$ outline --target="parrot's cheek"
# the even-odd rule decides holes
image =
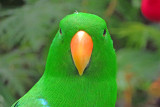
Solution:
[[[92,39],[90,35],[84,31],[78,31],[73,37],[71,41],[70,48],[71,46],[71,52],[74,63],[78,71],[80,76],[82,75],[85,69],[88,64],[89,63],[93,48],[93,43]]]

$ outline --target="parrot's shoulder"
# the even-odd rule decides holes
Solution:
[[[14,105],[13,103],[12,107],[41,107],[41,106],[45,107],[49,107],[48,103],[45,99],[41,98],[37,99],[28,99],[17,101]]]

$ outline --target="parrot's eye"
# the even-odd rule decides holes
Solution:
[[[106,32],[106,28],[103,33],[103,36],[105,36]]]
[[[18,107],[19,105],[19,100],[14,106],[14,107]]]
[[[62,34],[61,27],[59,32],[61,33],[59,34]]]

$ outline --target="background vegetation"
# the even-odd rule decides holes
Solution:
[[[143,17],[140,10],[141,0],[72,0],[1,0],[0,3],[0,107],[8,107],[12,105],[14,101],[18,99],[22,96],[36,83],[43,73],[48,52],[49,47],[54,36],[57,31],[59,21],[65,16],[72,13],[76,10],[82,12],[87,12],[99,15],[101,17],[106,20],[109,30],[114,41],[114,46],[116,50],[117,54],[118,70],[117,76],[118,88],[118,98],[117,102],[116,107],[160,107],[160,37],[160,24],[150,22]]]

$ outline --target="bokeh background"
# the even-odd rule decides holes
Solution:
[[[46,60],[48,53],[49,47],[58,29],[59,22],[62,18],[68,14],[74,13],[75,11],[92,13],[98,15],[106,20],[109,31],[114,42],[114,46],[116,50],[118,68],[117,75],[118,91],[118,95],[116,107],[160,107],[160,25],[156,22],[151,22],[146,19],[142,14],[140,9],[141,5],[141,0],[73,0],[0,0],[0,107],[8,107],[12,105],[14,101],[15,101],[25,94],[39,79],[43,73],[45,68]]]

